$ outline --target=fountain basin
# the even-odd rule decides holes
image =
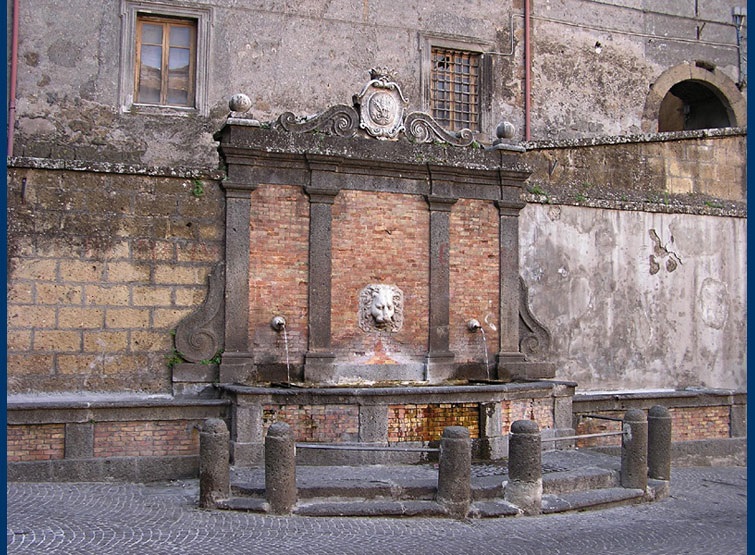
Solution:
[[[218,384],[221,395],[232,402],[231,443],[232,463],[237,466],[255,466],[263,463],[265,433],[273,422],[286,422],[292,427],[296,442],[369,447],[370,451],[302,449],[297,452],[297,464],[376,464],[424,462],[434,457],[433,453],[400,451],[404,448],[437,447],[444,427],[455,425],[469,428],[475,458],[493,460],[508,456],[508,436],[511,423],[522,418],[537,421],[544,438],[573,435],[571,405],[576,384],[571,382],[545,381],[498,383],[480,380],[475,382],[425,385],[383,382],[366,386],[346,384],[322,386],[310,384],[248,385]],[[372,450],[382,446],[385,450]]]

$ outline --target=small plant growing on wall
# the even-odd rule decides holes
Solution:
[[[201,180],[197,179],[192,180],[193,187],[191,192],[194,197],[199,198],[203,196],[205,191],[204,190],[204,186]]]
[[[172,352],[166,355],[166,363],[169,369],[173,369],[176,365],[181,364],[186,362],[185,360],[177,350],[173,349]]]

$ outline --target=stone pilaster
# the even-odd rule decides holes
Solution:
[[[250,240],[249,225],[251,205],[251,193],[257,185],[227,181],[223,183],[226,194],[226,240],[225,320],[225,344],[220,369],[220,383],[247,383],[254,371],[253,355],[250,351],[248,334],[249,318],[249,286]]]
[[[525,361],[525,357],[519,351],[519,263],[518,216],[523,204],[500,201],[496,203],[499,210],[499,246],[500,252],[499,273],[500,285],[499,318],[499,352],[497,356],[498,379],[511,379],[511,373],[506,367],[506,363],[516,363]]]
[[[331,350],[331,297],[332,275],[332,207],[339,190],[320,187],[306,187],[306,191],[310,200],[309,261],[309,317],[308,350],[305,356],[305,379],[316,383],[327,382],[332,372],[332,367],[335,357]]]
[[[454,355],[449,348],[449,341],[450,249],[450,212],[457,199],[430,195],[427,199],[430,211],[430,252],[429,323],[428,351],[426,359],[426,379],[436,382],[452,376]]]

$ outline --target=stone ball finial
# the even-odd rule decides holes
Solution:
[[[229,107],[231,111],[235,112],[244,113],[250,110],[252,103],[251,99],[246,95],[242,93],[237,93],[231,97],[229,103]]]
[[[507,121],[501,121],[496,128],[496,135],[498,139],[512,139],[515,133],[515,128],[513,124]]]

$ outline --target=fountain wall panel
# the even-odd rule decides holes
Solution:
[[[278,363],[285,366],[286,358],[282,335],[271,328],[270,321],[277,315],[286,315],[286,336],[291,361],[300,366],[307,343],[308,280],[309,224],[309,201],[300,186],[261,185],[251,193],[249,272],[249,335],[255,354],[255,362],[262,364]]]
[[[500,258],[498,210],[492,202],[474,199],[459,199],[452,207],[450,218],[450,258],[449,262],[450,282],[450,311],[449,342],[450,350],[456,354],[456,361],[463,363],[475,363],[479,365],[484,359],[484,344],[480,333],[472,334],[465,323],[473,317],[480,322],[485,333],[487,349],[490,353],[489,360],[494,362],[498,340],[499,318],[499,272]]]
[[[395,364],[421,362],[427,350],[429,273],[429,214],[426,201],[422,196],[388,193],[343,190],[337,195],[332,208],[332,261],[331,344],[339,362],[366,364]],[[370,284],[387,284],[400,288],[404,295],[403,324],[396,333],[360,329],[358,319],[361,290]]]

